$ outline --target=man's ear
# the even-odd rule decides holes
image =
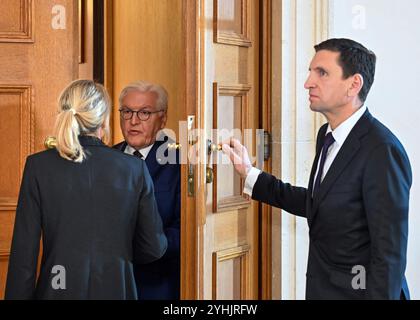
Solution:
[[[362,88],[364,83],[363,77],[362,75],[357,73],[351,77],[352,80],[350,84],[350,88],[348,89],[347,94],[350,97],[354,97],[358,95]]]
[[[159,129],[163,129],[166,125],[167,119],[167,111],[164,111],[164,114],[162,116],[161,128]]]

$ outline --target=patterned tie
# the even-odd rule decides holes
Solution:
[[[321,178],[323,174],[324,165],[326,160],[327,153],[329,148],[335,141],[334,137],[333,137],[331,132],[329,132],[325,137],[324,142],[321,153],[321,158],[319,166],[318,173],[315,180],[313,192],[314,196],[319,190],[321,182]]]
[[[137,149],[134,153],[133,151],[133,155],[141,159],[143,159],[143,156]]]

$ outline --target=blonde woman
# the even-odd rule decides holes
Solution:
[[[133,263],[149,263],[161,258],[168,246],[154,197],[153,184],[144,161],[108,147],[101,140],[108,137],[110,106],[109,98],[103,86],[88,80],[78,80],[71,83],[62,93],[59,100],[59,114],[56,122],[55,133],[57,140],[57,148],[29,156],[26,162],[18,203],[6,287],[6,299],[137,299],[133,270]],[[41,233],[42,237],[42,257],[38,280],[37,270]]]

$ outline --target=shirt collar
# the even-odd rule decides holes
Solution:
[[[335,140],[340,147],[342,145],[353,128],[365,112],[367,108],[364,104],[362,107],[361,107],[347,119],[342,123],[334,130],[332,130],[330,125],[328,125],[328,128],[326,133],[327,135],[331,131],[333,136]]]
[[[144,160],[145,159],[146,159],[148,155],[154,144],[154,143],[148,146],[138,150],[142,155]],[[134,148],[127,144],[127,145],[124,151],[125,153],[130,154],[132,155],[137,149]]]

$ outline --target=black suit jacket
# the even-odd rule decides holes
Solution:
[[[149,263],[161,257],[167,248],[167,241],[162,228],[162,224],[154,197],[153,184],[146,166],[139,159],[124,154],[106,146],[97,138],[85,136],[79,138],[87,154],[87,159],[81,164],[62,159],[55,149],[28,156],[22,182],[16,216],[6,288],[6,299],[137,299],[137,294],[133,270],[133,261],[137,263]],[[54,266],[64,266],[65,274],[60,272],[61,276],[65,275],[65,289],[55,289],[51,283],[58,274],[53,270]],[[42,233],[43,252],[39,278],[36,284],[36,273],[41,233]]]
[[[405,276],[408,229],[408,216],[409,194],[412,178],[409,160],[403,147],[395,136],[383,125],[366,111],[352,130],[334,160],[321,185],[319,192],[312,198],[313,183],[319,157],[327,128],[327,123],[318,132],[316,157],[313,164],[308,188],[301,188],[285,183],[266,173],[260,174],[253,190],[252,198],[283,209],[291,213],[307,218],[310,231],[310,239],[307,272],[306,299],[399,299],[402,295],[409,299],[409,294]],[[354,290],[352,284],[355,276],[361,276],[360,270],[353,274],[352,269],[356,266],[363,266],[366,271],[366,289]]]
[[[168,248],[164,256],[160,259],[149,264],[135,265],[134,267],[139,299],[144,300],[152,300],[156,299],[165,300],[174,300],[179,299],[180,295],[180,176],[179,151],[172,149],[168,150],[168,143],[174,143],[166,136],[156,141],[145,160],[154,184],[154,190],[159,212],[163,222],[164,231],[168,240]],[[113,146],[120,151],[124,151],[127,145],[126,141]]]

